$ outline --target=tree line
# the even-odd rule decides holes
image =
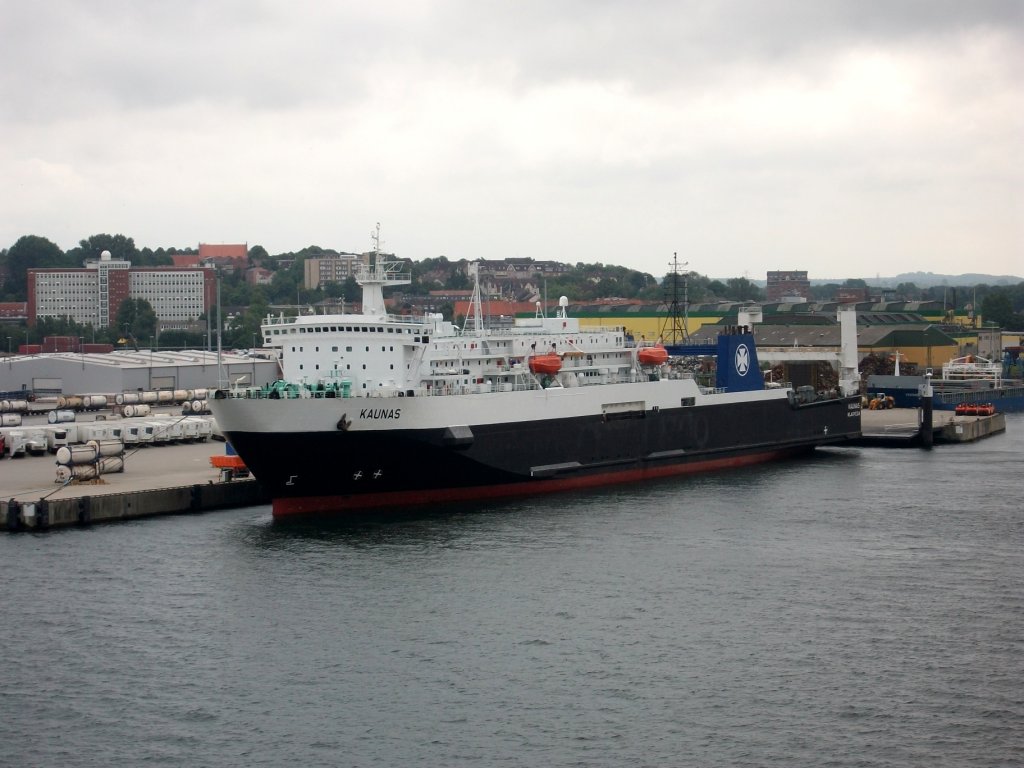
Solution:
[[[304,259],[338,254],[334,251],[311,245],[299,251],[271,255],[260,244],[249,248],[248,265],[265,268],[273,274],[269,285],[250,286],[241,270],[221,275],[221,301],[224,326],[223,345],[234,348],[247,348],[260,340],[260,324],[273,305],[294,311],[326,300],[356,302],[361,290],[352,278],[311,290],[304,289]],[[622,266],[577,262],[560,274],[541,278],[547,297],[568,296],[576,303],[614,297],[655,303],[683,301],[683,291],[691,305],[719,301],[764,302],[765,290],[745,277],[714,279],[694,271],[682,276],[669,273],[659,277]],[[6,275],[0,301],[25,301],[27,297],[27,272],[29,268],[81,268],[86,259],[97,259],[105,249],[115,258],[129,260],[135,266],[171,266],[174,254],[196,254],[196,248],[138,248],[132,238],[122,235],[96,234],[80,241],[77,247],[64,251],[47,238],[31,235],[21,237],[13,246],[0,252],[0,271]],[[122,345],[156,345],[163,347],[195,347],[215,344],[204,331],[157,331],[155,313],[146,301],[123,302],[114,325],[101,330],[65,319],[43,318],[26,336],[36,341],[47,335],[67,335]],[[937,301],[960,314],[970,309],[1007,330],[1024,330],[1024,281],[1014,286],[936,286],[921,288],[912,283],[899,284],[893,293],[907,301]],[[466,261],[440,256],[419,261],[405,260],[412,284],[391,289],[411,304],[433,290],[457,290],[470,288]],[[812,301],[831,301],[841,289],[870,288],[864,280],[849,279],[844,282],[810,286]],[[515,298],[516,282],[509,281],[507,298]],[[441,308],[451,320],[451,304]],[[199,326],[212,325],[203,315]]]

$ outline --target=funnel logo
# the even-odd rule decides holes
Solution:
[[[741,376],[745,376],[749,370],[750,364],[750,355],[748,347],[744,344],[740,344],[736,349],[734,362],[736,372]]]

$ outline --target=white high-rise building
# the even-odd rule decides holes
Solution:
[[[101,329],[114,323],[121,303],[127,299],[145,299],[153,306],[161,330],[185,328],[196,321],[215,301],[215,275],[212,269],[197,267],[132,267],[129,260],[113,259],[106,250],[98,260],[88,260],[82,269],[29,269],[28,274],[28,315],[30,324],[43,317],[66,318]]]

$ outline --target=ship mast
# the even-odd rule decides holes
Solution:
[[[463,333],[469,332],[470,327],[470,320],[472,319],[472,327],[475,334],[479,336],[485,333],[483,318],[481,296],[479,281],[479,262],[473,262],[468,265],[468,272],[473,281],[473,289],[469,306],[467,310],[467,314],[463,326]]]
[[[387,261],[380,251],[380,224],[378,221],[375,231],[370,235],[374,242],[374,249],[371,254],[370,263],[362,265],[354,278],[362,289],[362,315],[383,317],[387,314],[383,296],[383,288],[411,283],[411,273],[400,272],[405,263],[398,261]]]
[[[688,262],[679,265],[677,253],[673,252],[673,261],[669,264],[672,287],[671,301],[669,302],[669,311],[661,330],[661,337],[664,343],[673,345],[687,342],[689,338],[688,333],[688,277],[689,273],[686,269]],[[680,315],[679,288],[679,277],[683,276],[683,294],[682,317]]]

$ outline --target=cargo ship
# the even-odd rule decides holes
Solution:
[[[1002,365],[982,356],[969,355],[951,359],[942,366],[942,378],[932,380],[934,409],[953,411],[968,415],[991,412],[995,413],[1024,412],[1024,381],[1004,378]],[[896,408],[915,408],[920,406],[920,389],[924,382],[924,376],[904,376],[896,375],[869,375],[865,389],[869,397],[882,395],[892,398]]]
[[[570,315],[566,296],[551,317],[538,305],[536,315],[486,327],[475,270],[472,305],[461,328],[433,312],[420,316],[388,314],[382,289],[411,281],[400,264],[379,255],[356,276],[363,293],[361,313],[268,317],[262,325],[263,345],[278,352],[282,379],[261,387],[221,387],[209,404],[224,436],[271,497],[275,519],[311,513],[337,513],[559,492],[737,467],[805,454],[820,446],[846,444],[860,436],[861,399],[852,378],[849,387],[822,394],[764,383],[749,327],[730,327],[711,345],[665,347],[657,343],[634,342],[623,326],[586,327]]]

